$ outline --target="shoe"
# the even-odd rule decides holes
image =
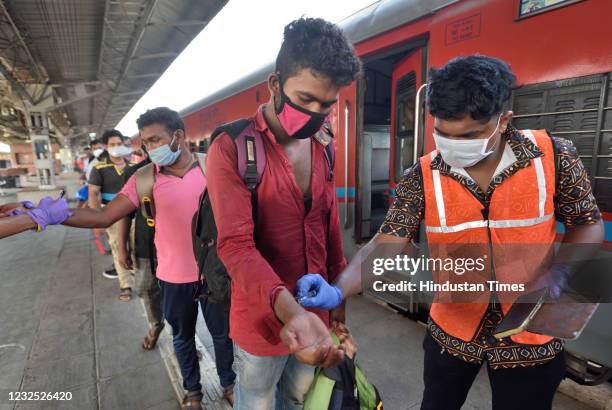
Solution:
[[[112,268],[110,269],[104,270],[102,274],[103,274],[103,276],[109,279],[116,279],[118,278],[118,274],[116,270],[117,269]]]
[[[182,409],[197,410],[201,410],[202,408],[203,393],[200,391],[191,391],[186,393],[183,399],[181,407]]]

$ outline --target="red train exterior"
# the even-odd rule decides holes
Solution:
[[[356,51],[365,61],[411,43],[426,51],[422,67],[417,67],[420,83],[425,81],[425,68],[440,66],[456,56],[478,53],[498,57],[508,62],[517,76],[520,86],[539,84],[612,72],[612,26],[608,21],[612,8],[612,2],[605,0],[561,1],[558,8],[544,9],[541,13],[519,18],[521,0],[486,0],[430,1],[419,3],[431,3],[430,8],[416,7],[417,1],[381,1],[341,22],[351,38],[351,29],[368,24],[374,14],[386,7],[388,15],[398,19],[397,14],[406,13],[402,17],[406,22],[386,30],[373,35],[355,40]],[[265,103],[269,96],[264,76],[273,69],[269,66],[253,76],[252,82],[243,89],[230,88],[215,94],[213,102],[209,97],[183,111],[188,137],[198,142],[208,137],[217,125],[252,114],[259,104]],[[343,172],[336,172],[340,202],[354,202],[358,196],[358,121],[354,114],[357,101],[357,84],[342,90],[334,118],[338,170],[348,169],[348,195],[343,191],[345,183]],[[433,147],[431,119],[428,115],[423,134],[426,145],[419,150],[428,153]],[[612,241],[612,209],[603,206],[607,227],[606,241]],[[348,137],[344,135],[346,127],[343,113],[348,105],[349,109]],[[391,192],[397,181],[392,171],[389,184]],[[389,169],[394,170],[395,155],[390,154]],[[612,180],[605,179],[607,187],[612,191]],[[392,138],[390,152],[393,153],[396,139]],[[343,155],[348,140],[348,158]],[[612,118],[606,117],[612,129]],[[612,104],[604,100],[606,108]]]
[[[511,103],[515,115],[514,124],[519,128],[548,128],[553,134],[570,139],[574,142],[589,172],[606,225],[606,246],[612,250],[612,91],[612,24],[608,21],[612,11],[611,0],[382,0],[339,23],[354,43],[366,71],[364,78],[343,90],[332,115],[336,149],[336,183],[341,215],[345,230],[344,243],[347,255],[351,256],[360,244],[372,236],[382,219],[401,173],[419,156],[434,149],[430,115],[414,113],[414,106],[426,111],[421,97],[417,102],[418,88],[426,82],[427,69],[443,65],[454,57],[477,53],[501,58],[511,65],[519,84]],[[204,142],[218,125],[253,114],[259,105],[268,101],[269,95],[265,81],[274,66],[270,65],[182,111],[189,138],[198,143]],[[587,342],[568,345],[568,350],[602,364],[604,369],[612,368],[612,332],[603,332],[612,306],[600,310],[580,339]],[[420,126],[415,145],[414,128]]]

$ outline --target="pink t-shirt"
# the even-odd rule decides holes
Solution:
[[[153,197],[155,204],[155,243],[158,261],[156,275],[158,279],[172,283],[188,283],[198,281],[198,270],[193,251],[191,227],[193,216],[198,209],[200,195],[206,187],[206,179],[199,166],[194,167],[181,178],[160,173],[156,165],[156,177],[153,189]],[[127,197],[137,208],[139,204],[134,174],[119,192]]]

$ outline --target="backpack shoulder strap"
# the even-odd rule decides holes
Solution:
[[[328,176],[328,181],[332,181],[334,177],[335,159],[335,152],[333,140],[334,137],[329,123],[326,123],[319,132],[316,133],[314,137],[316,141],[323,145],[324,149],[325,158],[328,166],[329,171]]]
[[[154,164],[150,163],[141,168],[136,171],[135,175],[136,181],[135,179],[137,194],[139,199],[140,209],[143,216],[146,220],[147,225],[150,227],[155,227],[154,219],[155,215],[155,210],[152,192],[153,192],[153,186],[155,181]]]
[[[205,177],[206,175],[206,154],[204,153],[196,153],[197,160],[200,167]]]
[[[235,121],[221,125],[214,130],[211,136],[211,144],[216,137],[225,132],[233,139],[235,140],[244,129],[251,125],[251,121],[248,119],[240,119]]]
[[[225,132],[231,137],[235,144],[237,153],[237,157],[238,171],[249,191],[254,193],[261,180],[265,167],[266,159],[262,135],[255,129],[251,120],[247,119],[241,119],[218,127],[211,135],[211,143],[219,135]]]

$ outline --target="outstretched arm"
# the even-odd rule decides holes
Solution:
[[[118,194],[106,207],[97,209],[93,208],[87,208],[71,209],[73,215],[62,224],[73,227],[86,228],[106,228],[122,218],[133,212],[136,208],[129,198],[122,194]]]
[[[28,230],[35,229],[38,225],[27,215],[24,214],[11,217],[0,218],[0,238],[4,238]]]

